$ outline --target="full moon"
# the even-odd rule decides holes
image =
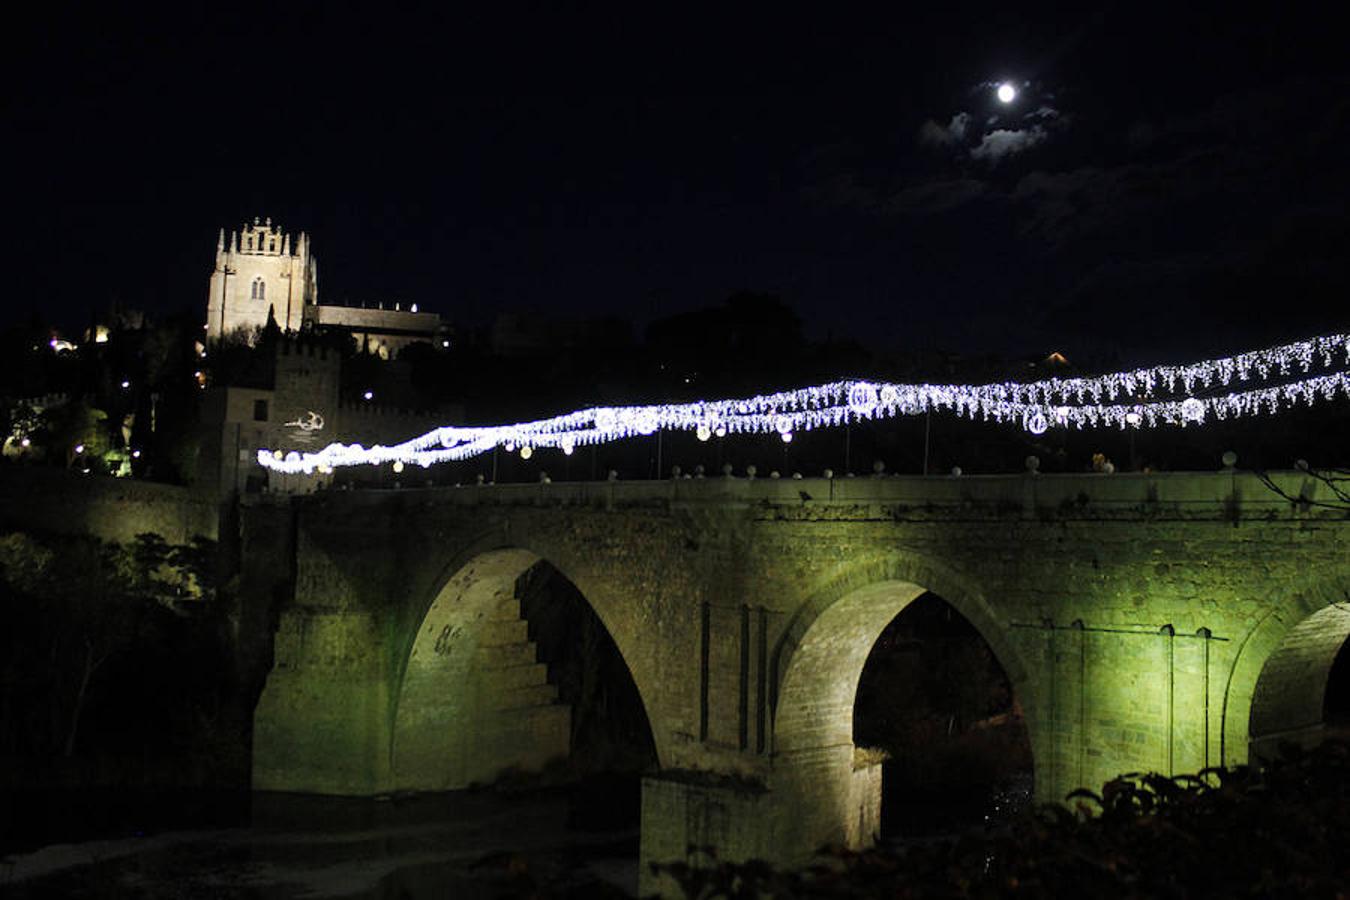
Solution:
[[[997,91],[997,96],[1000,101],[1006,104],[1012,102],[1016,96],[1016,90],[1010,83],[1003,83],[998,86]]]

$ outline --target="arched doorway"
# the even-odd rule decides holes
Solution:
[[[1262,666],[1252,697],[1249,727],[1250,755],[1253,762],[1278,756],[1280,744],[1287,743],[1308,746],[1317,743],[1326,735],[1328,727],[1345,727],[1350,697],[1347,692],[1346,679],[1350,674],[1350,663],[1346,659],[1346,646],[1350,631],[1350,604],[1334,603],[1309,615],[1288,631]]]
[[[776,840],[787,859],[804,859],[823,844],[864,847],[881,832],[883,755],[857,745],[855,738],[855,707],[865,664],[888,626],[928,590],[908,576],[904,566],[896,563],[886,577],[824,593],[799,616],[779,653],[780,685],[775,709],[772,788],[790,808],[780,811],[781,825]],[[918,572],[925,582],[943,586],[943,596],[969,625],[971,632],[988,642],[990,659],[1005,673],[1010,695],[1017,695],[1027,676],[993,614],[977,593],[942,573]]]
[[[392,734],[390,770],[395,791],[447,791],[549,769],[560,779],[618,768],[637,769],[654,764],[655,750],[642,699],[621,654],[599,617],[576,588],[559,570],[529,550],[511,548],[480,553],[453,574],[431,602],[419,626],[400,680]]]

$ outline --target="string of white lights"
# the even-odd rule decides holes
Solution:
[[[483,427],[444,426],[394,446],[331,445],[315,453],[262,449],[258,454],[259,464],[281,473],[327,472],[342,466],[385,463],[429,465],[466,459],[500,447],[528,458],[536,448],[558,448],[569,455],[577,448],[668,430],[693,431],[701,441],[730,434],[778,433],[784,441],[791,441],[795,432],[870,420],[937,411],[990,422],[1016,422],[1035,435],[1054,427],[1134,427],[1183,426],[1262,413],[1273,413],[1286,406],[1350,396],[1350,377],[1343,371],[1307,377],[1312,368],[1350,365],[1350,335],[1334,334],[1277,347],[1180,366],[1161,366],[1093,377],[974,385],[943,385],[845,381],[748,398],[647,406],[597,407],[532,422]],[[1305,376],[1282,384],[1212,396],[1196,396],[1200,391],[1233,383],[1285,378],[1296,372]],[[1155,395],[1179,392],[1188,396],[1155,400]]]

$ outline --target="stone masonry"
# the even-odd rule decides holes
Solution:
[[[254,777],[256,789],[365,795],[463,786],[511,767],[533,768],[566,748],[567,712],[554,703],[511,593],[518,576],[545,559],[575,584],[606,626],[629,667],[651,723],[660,766],[643,784],[642,861],[684,859],[689,844],[716,844],[724,856],[801,861],[824,842],[860,846],[873,839],[879,819],[880,770],[854,753],[851,709],[862,664],[883,627],[918,594],[931,590],[964,615],[987,639],[1014,685],[1031,737],[1038,797],[1052,801],[1125,771],[1184,772],[1247,761],[1250,745],[1274,734],[1313,734],[1330,663],[1350,630],[1350,617],[1334,604],[1350,603],[1350,515],[1284,500],[1250,474],[1227,473],[773,480],[711,479],[341,492],[271,502],[243,517],[246,532],[284,516],[293,526],[293,584],[282,606],[273,669],[255,714]],[[1317,483],[1296,472],[1275,475],[1290,496],[1316,497]]]

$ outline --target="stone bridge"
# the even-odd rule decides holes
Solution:
[[[491,779],[506,767],[532,767],[567,749],[568,709],[555,701],[514,596],[517,578],[544,559],[578,587],[614,639],[640,694],[652,730],[660,768],[643,781],[642,860],[684,859],[689,845],[717,845],[724,856],[800,861],[822,843],[866,844],[880,821],[880,767],[854,752],[851,712],[862,666],[879,633],[913,598],[931,590],[965,616],[990,644],[1013,684],[1031,739],[1037,795],[1050,801],[1128,770],[1176,773],[1247,762],[1254,746],[1316,737],[1330,665],[1350,630],[1350,512],[1317,506],[1325,487],[1301,472],[1272,475],[1292,502],[1249,473],[1214,473],[612,482],[341,492],[258,502],[242,514],[244,586],[281,596],[275,660],[255,715],[255,789],[357,795],[456,788]]]

